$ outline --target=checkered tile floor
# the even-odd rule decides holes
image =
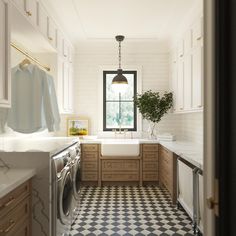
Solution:
[[[180,235],[191,236],[192,235],[191,221],[184,211],[179,210],[174,206],[172,206],[170,198],[167,191],[156,186],[140,187],[120,187],[83,187],[81,195],[81,208],[80,213],[76,221],[72,227],[71,236],[85,236],[83,235],[96,236],[100,235],[103,236],[109,235],[116,236],[126,235],[124,236],[151,236],[158,235],[162,236],[173,235],[177,236]]]

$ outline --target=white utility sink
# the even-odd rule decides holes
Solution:
[[[108,139],[106,140],[102,140],[101,147],[101,155],[104,156],[139,156],[140,150],[139,140],[135,139]]]

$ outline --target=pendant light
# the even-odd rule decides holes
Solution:
[[[117,71],[117,75],[113,78],[112,83],[112,85],[118,85],[122,87],[126,86],[128,83],[128,81],[126,77],[122,74],[123,70],[121,68],[121,43],[124,39],[125,37],[122,35],[118,35],[114,38],[116,38],[116,40],[119,44],[119,69]]]

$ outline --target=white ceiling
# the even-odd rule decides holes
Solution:
[[[114,36],[118,34],[122,34],[126,36],[126,38],[133,40],[147,40],[166,39],[175,33],[182,21],[184,17],[193,7],[198,0],[56,0],[43,0],[47,5],[60,23],[73,42],[80,40],[99,40],[110,39],[114,40]]]

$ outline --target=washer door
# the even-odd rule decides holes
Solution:
[[[81,170],[80,159],[77,159],[77,160],[73,167],[73,190],[74,196],[78,201],[79,199],[81,184]]]
[[[66,169],[61,179],[59,187],[58,206],[59,220],[60,218],[61,223],[66,225],[66,224],[70,223],[71,217],[71,206],[72,202],[73,186],[72,181],[71,174],[68,167],[68,169]]]

